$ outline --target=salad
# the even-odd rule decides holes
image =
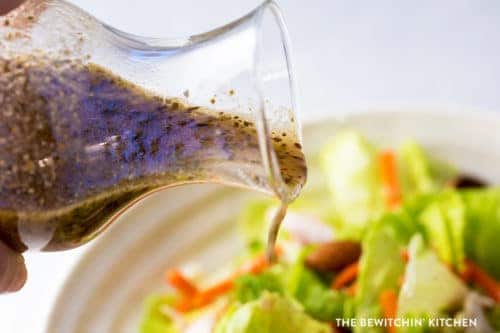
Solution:
[[[165,278],[166,292],[152,295],[146,300],[141,326],[141,333],[246,333],[413,332],[500,332],[500,238],[500,188],[490,187],[474,177],[461,175],[453,166],[429,156],[419,144],[410,140],[393,149],[378,147],[355,131],[345,130],[325,144],[321,152],[309,160],[311,172],[309,182],[300,198],[293,203],[283,225],[276,248],[278,262],[270,265],[265,258],[267,222],[277,206],[273,200],[257,200],[249,203],[239,218],[246,249],[220,272],[200,276],[181,268],[167,270]]]

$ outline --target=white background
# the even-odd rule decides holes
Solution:
[[[383,0],[376,1],[338,0],[281,0],[289,27],[294,47],[303,116],[310,118],[389,106],[424,105],[500,110],[500,0],[423,0],[419,1]],[[185,35],[204,31],[240,16],[257,5],[261,1],[249,0],[219,0],[213,1],[191,0],[171,1],[163,0],[72,0],[106,22],[128,32],[152,36],[168,36]],[[0,296],[0,332],[42,333],[55,294],[67,273],[85,248],[64,253],[50,254],[27,254],[30,279],[24,291],[14,295]]]

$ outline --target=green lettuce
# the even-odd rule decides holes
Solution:
[[[333,321],[337,318],[341,318],[344,313],[344,303],[346,298],[343,294],[328,287],[316,273],[305,267],[301,261],[298,261],[290,270],[287,275],[286,287],[289,294],[292,296],[304,307],[304,311],[314,318],[323,321]]]
[[[428,193],[436,190],[436,186],[433,180],[429,161],[423,149],[416,142],[408,140],[400,146],[399,154],[400,158],[399,160],[401,177],[403,181],[402,184],[406,192],[415,193]]]
[[[144,312],[140,326],[140,333],[179,333],[180,331],[171,319],[160,311],[162,306],[171,306],[173,301],[172,297],[168,296],[156,295],[152,295],[146,299],[145,303]]]
[[[416,229],[411,219],[401,212],[400,214],[393,213],[384,215],[383,217],[371,225],[362,243],[363,249],[360,265],[358,279],[358,293],[356,297],[357,306],[356,315],[357,319],[368,318],[378,318],[382,317],[379,301],[380,294],[386,290],[397,290],[400,277],[404,274],[405,264],[402,258],[401,253]],[[384,328],[367,328],[358,326],[353,331],[359,333],[370,332],[384,332]]]
[[[253,333],[257,332],[262,333],[331,333],[331,328],[327,325],[315,320],[302,311],[301,307],[289,299],[273,293],[264,292],[259,299],[237,306],[227,313],[218,323],[215,328],[214,333]]]
[[[449,165],[429,158],[422,147],[413,140],[406,140],[401,146],[399,150],[399,168],[401,181],[404,193],[411,195],[418,195],[432,193],[442,188],[444,184],[456,175],[456,170]]]
[[[235,288],[233,294],[233,299],[239,303],[245,303],[253,301],[260,298],[263,294],[271,292],[275,294],[290,297],[300,303],[306,313],[315,319],[323,321],[333,321],[337,318],[341,318],[345,314],[344,302],[346,298],[343,293],[333,290],[329,287],[329,283],[324,282],[321,276],[306,267],[303,263],[303,257],[308,253],[305,249],[293,264],[289,265],[276,265],[264,272],[256,275],[250,274],[239,277],[235,282]]]
[[[451,264],[455,267],[460,268],[465,257],[464,246],[464,232],[466,221],[466,208],[462,199],[457,191],[448,190],[434,196],[432,201],[421,211],[419,218],[419,222],[424,226],[426,237],[430,244],[438,253],[441,259]]]
[[[500,234],[500,189],[473,190],[463,192],[463,199],[465,203],[466,224],[464,234],[464,245],[466,256],[488,272],[491,275],[500,280],[500,248],[498,238]]]
[[[353,131],[344,131],[336,136],[332,141],[326,144],[321,154],[321,165],[326,176],[332,198],[332,203],[343,232],[350,236],[359,238],[367,223],[378,216],[383,209],[383,201],[380,183],[376,149],[362,136],[358,133]]]
[[[500,249],[496,243],[496,238],[500,233],[500,189],[480,189],[463,191],[451,190],[446,190],[440,193],[421,197],[413,201],[408,211],[418,220],[423,229],[426,240],[437,252],[441,259],[460,269],[465,258],[472,260],[489,273],[498,279],[500,278]]]
[[[406,268],[404,283],[401,288],[398,301],[398,317],[413,316],[426,317],[430,318],[439,316],[449,310],[457,309],[462,304],[467,292],[467,288],[461,280],[453,273],[438,259],[437,255],[425,246],[423,239],[421,235],[415,235],[410,242],[409,251],[410,260]]]
[[[241,303],[246,303],[258,299],[264,292],[273,292],[280,295],[284,295],[284,288],[282,279],[283,271],[274,269],[276,270],[270,270],[257,275],[249,274],[244,275],[236,279],[235,284],[235,290],[234,292],[236,300]]]

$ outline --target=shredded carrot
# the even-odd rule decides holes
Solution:
[[[232,290],[234,286],[234,282],[231,278],[226,280],[222,281],[211,287],[197,294],[196,297],[201,306],[205,305],[210,303],[220,296]]]
[[[244,274],[259,274],[270,266],[265,255],[264,254],[256,257],[240,267],[234,274],[227,279],[224,280],[207,289],[199,291],[193,286],[197,290],[193,293],[188,293],[187,291],[192,292],[194,289],[188,287],[186,279],[179,279],[183,276],[178,271],[172,270],[167,273],[167,279],[171,284],[182,292],[183,296],[176,306],[176,309],[181,312],[187,312],[207,305],[215,301],[219,297],[227,293],[233,289],[235,279]],[[283,250],[277,246],[276,251],[277,255],[281,255]]]
[[[397,294],[392,290],[387,290],[382,292],[379,299],[382,310],[385,318],[388,319],[395,319],[397,314]],[[389,333],[396,333],[396,327],[390,323],[387,328]]]
[[[345,292],[350,296],[355,296],[357,292],[358,288],[357,283],[353,283],[353,284],[345,289]]]
[[[195,308],[194,305],[193,300],[192,298],[184,297],[180,299],[179,299],[175,305],[174,308],[178,311],[182,313],[185,313],[190,311],[194,309]]]
[[[236,277],[242,274],[258,274],[262,272],[270,266],[270,265],[265,254],[262,254],[255,257],[248,262],[242,265],[235,274],[235,278]],[[283,251],[281,247],[276,246],[275,252],[278,257],[282,255]]]
[[[346,267],[337,275],[332,284],[332,288],[335,289],[341,289],[346,286],[351,282],[355,280],[358,274],[359,269],[359,265],[357,261],[356,262]]]
[[[399,206],[401,202],[401,195],[399,182],[396,161],[395,154],[391,151],[387,150],[380,153],[379,158],[380,173],[382,182],[384,189],[386,206],[391,209],[395,208]]]
[[[401,253],[401,257],[404,262],[407,263],[408,263],[410,258],[409,259],[409,254],[407,250],[403,250]]]
[[[236,275],[247,274],[247,273],[258,274],[265,270],[269,265],[265,255],[259,255],[247,263],[241,266]]]
[[[199,292],[191,297],[183,297],[177,304],[175,308],[181,312],[186,312],[191,311],[195,309],[203,307],[212,303],[219,297],[227,293],[233,288],[234,284],[233,280],[229,279],[220,282],[213,286]]]
[[[198,291],[197,287],[187,278],[178,270],[174,269],[167,271],[166,278],[167,283],[177,290],[185,296],[190,296],[195,295]]]
[[[500,303],[500,282],[491,276],[485,271],[473,262],[469,260],[465,260],[465,268],[462,273],[462,277],[468,282],[472,282],[478,285],[493,299],[498,303]]]
[[[471,283],[473,280],[472,274],[473,276],[473,274],[471,266],[466,259],[465,264],[463,270],[460,272],[459,273],[460,277],[467,283]]]

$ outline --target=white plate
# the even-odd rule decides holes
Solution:
[[[208,273],[214,267],[219,267],[233,256],[240,247],[234,216],[251,193],[218,186],[199,185],[169,190],[152,196],[134,207],[96,241],[71,274],[60,294],[51,315],[46,332],[55,333],[136,332],[142,309],[142,301],[150,293],[163,287],[163,271],[169,266],[175,266],[187,260],[199,262]],[[500,128],[500,116],[486,113],[463,112],[407,111],[373,112],[351,116],[341,123],[332,120],[306,126],[304,135],[306,150],[311,153],[343,126],[358,128],[370,138],[383,145],[394,145],[401,139],[413,137],[427,147],[433,154],[453,163],[463,170],[472,172],[495,183],[500,184]]]

